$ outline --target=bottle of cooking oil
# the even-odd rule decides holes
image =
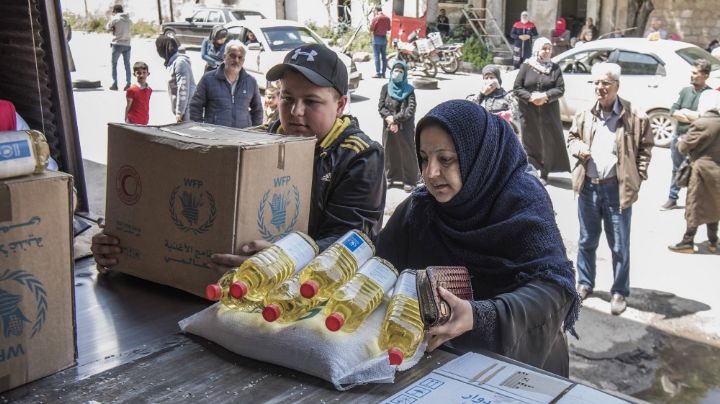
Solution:
[[[324,313],[326,317],[325,325],[331,331],[337,331],[341,329],[345,332],[354,332],[359,326],[373,311],[382,301],[384,295],[393,288],[397,277],[397,271],[390,263],[379,257],[373,257],[363,265],[347,284],[336,290],[324,308]]]
[[[48,165],[50,154],[50,150],[46,138],[43,133],[35,130],[26,130],[24,131],[15,131],[1,132],[0,141],[0,179],[7,178],[29,174],[38,174],[44,171]]]
[[[224,274],[217,283],[208,285],[205,290],[208,300],[215,301],[220,301],[225,306],[230,309],[250,312],[261,307],[257,302],[249,301],[245,299],[236,299],[229,294],[229,289],[239,268],[233,268]]]
[[[400,365],[406,357],[412,357],[415,353],[424,336],[424,325],[420,313],[416,285],[416,273],[412,270],[404,270],[399,276],[390,299],[382,327],[378,345],[383,351],[387,351],[390,365]]]
[[[300,318],[325,301],[317,297],[310,299],[306,299],[301,296],[300,291],[299,274],[296,274],[278,285],[267,294],[264,299],[265,306],[262,312],[263,318],[269,322],[290,323]]]
[[[364,263],[374,255],[374,247],[371,241],[361,232],[357,230],[352,230],[339,239],[307,265],[300,274],[301,290],[302,296],[308,299],[318,296],[326,300],[341,286],[349,280]]]
[[[261,302],[266,294],[273,288],[309,263],[319,251],[317,244],[307,235],[297,231],[289,234],[278,241],[272,246],[254,255],[245,261],[239,268],[229,289],[230,295],[237,299],[244,299],[254,302]]]

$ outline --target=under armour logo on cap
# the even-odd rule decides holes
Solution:
[[[313,57],[319,54],[314,50],[310,50],[310,52],[304,52],[299,48],[297,49],[296,49],[292,57],[290,58],[293,60],[297,60],[298,56],[301,55],[305,55],[308,62],[312,62],[316,59]]]

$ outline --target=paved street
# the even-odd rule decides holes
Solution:
[[[572,376],[602,387],[630,394],[647,391],[643,398],[655,401],[689,398],[694,402],[709,402],[720,399],[720,370],[717,365],[709,366],[709,358],[720,359],[720,295],[715,286],[720,284],[720,255],[709,253],[704,246],[694,256],[668,252],[667,245],[680,241],[685,227],[682,209],[662,213],[658,208],[667,198],[671,164],[669,150],[655,147],[649,173],[650,178],[642,187],[639,200],[633,207],[631,247],[631,294],[628,310],[620,317],[609,316],[609,289],[612,282],[611,254],[603,240],[598,251],[598,273],[595,295],[587,300],[578,327],[581,340],[570,339],[572,351]],[[87,160],[88,180],[93,196],[91,210],[99,215],[104,211],[102,175],[107,153],[107,122],[120,122],[123,118],[125,103],[124,93],[106,90],[110,83],[110,35],[75,32],[70,43],[78,70],[73,79],[101,80],[104,88],[74,91],[83,156]],[[153,90],[150,108],[150,124],[165,124],[173,120],[167,91],[167,74],[154,48],[154,40],[135,38],[132,44],[132,61],[142,60],[149,64],[151,74],[148,81]],[[551,176],[547,189],[553,201],[558,223],[571,259],[576,259],[578,231],[576,200],[570,188],[570,174]],[[374,70],[370,63],[360,63],[358,67],[365,78],[352,98],[352,111],[367,134],[380,142],[382,125],[377,110],[377,100],[383,80],[369,78]],[[438,75],[440,90],[416,90],[418,104],[417,119],[439,102],[466,96],[480,88],[480,75],[460,73],[455,75]],[[401,190],[392,188],[388,194],[387,215],[408,195]],[[204,65],[197,50],[188,50],[197,82],[200,78]],[[683,360],[668,356],[668,345],[697,353]],[[696,238],[697,244],[706,240],[704,226]],[[685,379],[689,375],[698,375],[693,383]],[[119,63],[119,77],[124,77],[124,70]],[[683,391],[693,392],[693,396],[682,396]],[[679,372],[677,362],[684,364]],[[676,371],[666,370],[674,366]]]

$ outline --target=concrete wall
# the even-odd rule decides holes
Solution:
[[[656,16],[662,18],[664,22],[663,26],[670,33],[675,33],[679,35],[683,41],[693,43],[704,48],[712,39],[720,38],[720,9],[718,0],[692,0],[688,1],[670,0],[654,0],[655,10],[651,13],[651,17]]]

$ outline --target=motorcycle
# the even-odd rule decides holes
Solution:
[[[427,77],[435,77],[437,74],[437,63],[439,59],[438,53],[429,39],[417,37],[417,30],[408,36],[409,42],[404,42],[398,39],[393,40],[393,44],[399,51],[388,55],[388,60],[392,60],[396,58],[403,61],[407,64],[410,71],[422,71]],[[393,66],[391,61],[388,66]]]
[[[460,59],[462,55],[462,43],[452,44],[444,45],[438,48],[436,48],[439,54],[439,59],[438,64],[442,70],[446,73],[452,74],[456,73],[460,66]]]
[[[427,36],[433,46],[438,53],[439,57],[437,64],[445,73],[453,74],[456,73],[460,66],[460,59],[462,55],[462,43],[445,44],[440,33],[438,32],[430,32]]]

